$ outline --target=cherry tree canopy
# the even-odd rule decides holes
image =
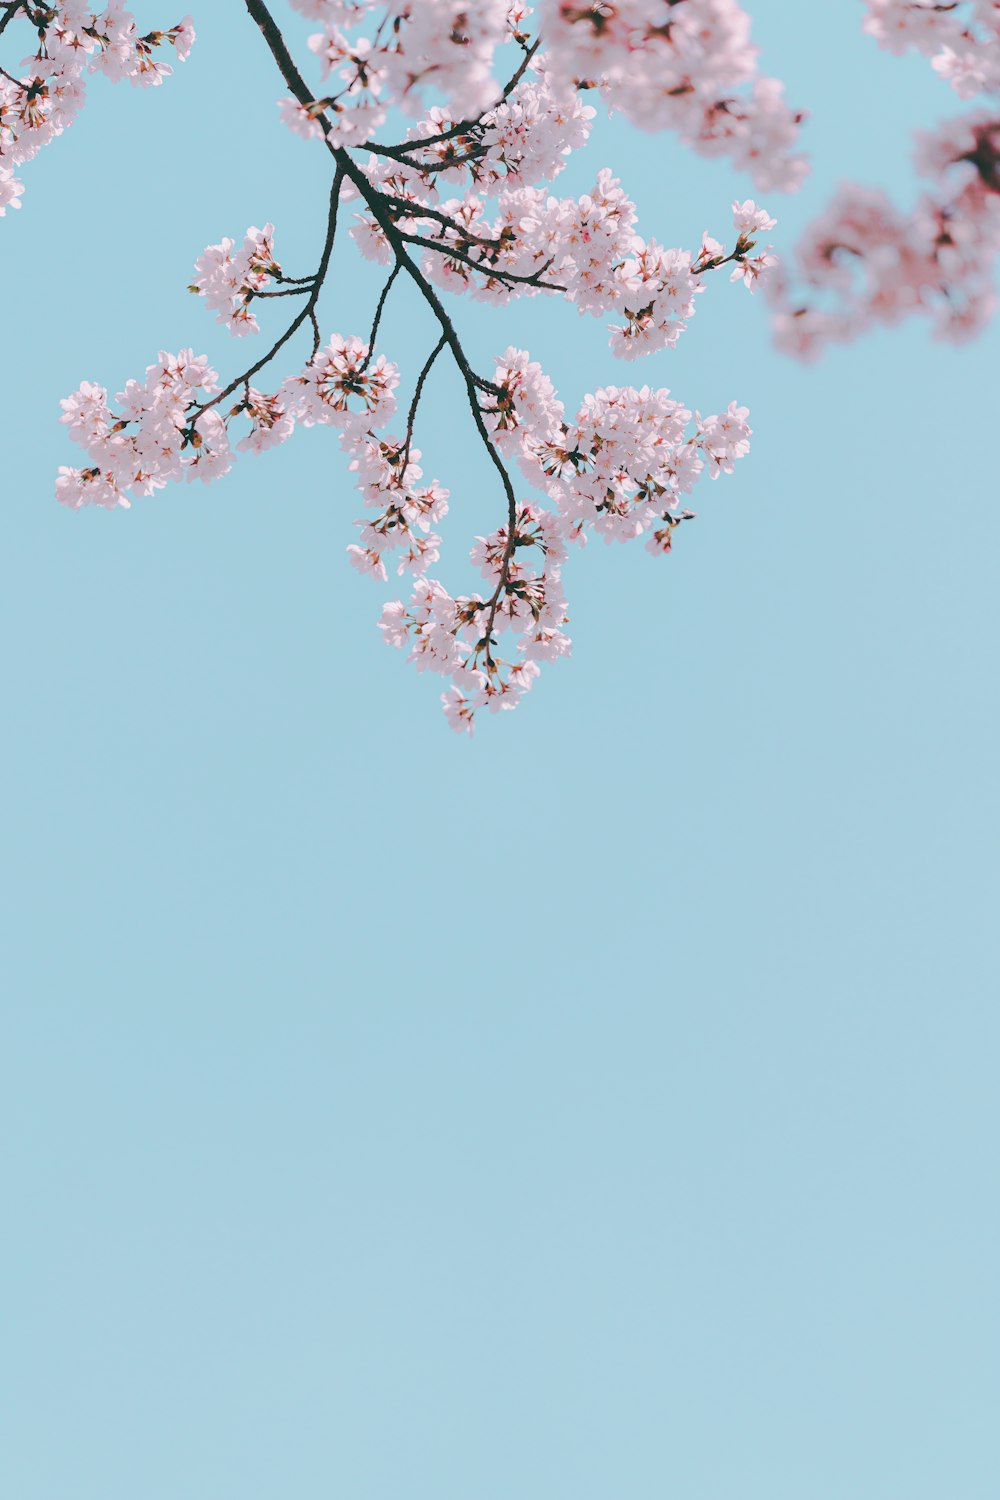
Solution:
[[[259,337],[264,301],[282,299],[292,313],[265,351],[221,376],[192,348],[163,353],[115,396],[87,380],[63,402],[63,421],[87,462],[59,470],[55,493],[68,506],[126,507],[177,479],[211,481],[228,472],[240,452],[258,453],[315,424],[334,426],[366,509],[348,553],[354,567],[384,582],[390,567],[411,578],[409,597],[388,600],[379,625],[386,641],[447,681],[443,706],[454,728],[471,730],[477,710],[514,708],[547,663],[570,652],[562,571],[569,548],[596,532],[607,542],[643,537],[648,550],[666,555],[698,483],[730,473],[749,448],[748,408],[734,399],[723,412],[701,415],[661,386],[599,384],[568,412],[541,365],[498,335],[493,368],[472,367],[454,313],[456,296],[502,305],[520,297],[560,297],[606,325],[611,356],[630,363],[676,345],[714,274],[723,269],[750,290],[767,282],[781,346],[800,356],[916,310],[929,312],[943,336],[967,337],[993,313],[993,271],[1000,240],[1000,117],[980,106],[920,144],[920,162],[932,185],[912,214],[898,213],[883,194],[853,186],[840,192],[786,266],[760,240],[777,222],[751,198],[736,197],[729,235],[675,248],[639,231],[636,208],[614,170],[601,164],[586,195],[561,198],[553,187],[570,154],[585,149],[597,107],[621,112],[643,131],[671,131],[698,154],[725,158],[762,193],[794,192],[807,169],[798,145],[803,115],[786,102],[781,84],[760,71],[746,11],[733,0],[543,0],[534,10],[516,0],[287,0],[318,26],[303,57],[293,57],[282,31],[283,0],[245,0],[245,24],[255,24],[275,63],[280,119],[311,145],[315,177],[329,197],[326,232],[312,271],[283,266],[274,225],[254,226],[197,254],[192,288],[236,339]],[[13,2],[0,7],[0,34],[12,53],[0,76],[0,214],[22,204],[21,167],[72,123],[94,74],[158,86],[196,41],[192,18],[146,33],[120,4]],[[437,577],[449,491],[420,469],[419,412],[429,371],[440,357],[458,367],[471,421],[495,471],[501,523],[471,547],[483,586],[455,594]],[[892,52],[918,47],[964,100],[1000,91],[1000,3],[938,4],[867,0],[865,30]],[[353,251],[385,267],[385,286],[362,326],[336,332],[322,325],[320,297],[334,258]],[[412,283],[434,316],[438,334],[419,369],[402,371],[378,345],[383,309],[400,277]],[[306,347],[292,358],[293,340],[301,329]]]

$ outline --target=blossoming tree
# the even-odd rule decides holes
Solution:
[[[978,116],[938,142],[932,156],[942,177],[961,168],[962,180],[902,228],[870,197],[835,203],[800,257],[809,292],[847,294],[839,252],[845,246],[866,269],[853,305],[837,314],[805,304],[760,237],[776,222],[751,199],[734,202],[732,236],[676,249],[639,234],[635,205],[606,166],[583,197],[560,197],[550,188],[571,154],[586,147],[596,103],[621,112],[644,131],[672,130],[697,153],[726,157],[764,192],[795,190],[806,168],[796,149],[801,115],[786,105],[780,84],[760,73],[746,12],[732,0],[540,0],[536,8],[506,0],[242,0],[245,22],[256,25],[282,83],[281,119],[315,147],[309,170],[330,180],[326,234],[312,274],[292,277],[281,267],[272,224],[204,249],[192,286],[235,338],[258,337],[260,303],[277,298],[292,310],[282,332],[265,351],[221,376],[189,348],[163,354],[111,401],[105,388],[85,381],[64,403],[63,423],[87,456],[83,467],[60,469],[55,492],[67,506],[123,507],[177,479],[211,481],[230,470],[237,452],[262,452],[314,423],[334,426],[367,511],[348,556],[358,570],[385,582],[388,564],[412,578],[410,598],[386,602],[380,627],[387,642],[448,682],[443,705],[454,728],[471,730],[477,710],[513,708],[547,663],[570,651],[561,574],[568,547],[595,533],[619,542],[642,536],[653,553],[668,553],[688,497],[703,478],[729,474],[750,445],[746,406],[704,416],[651,385],[600,385],[568,414],[540,364],[499,337],[493,369],[473,368],[455,309],[461,295],[503,306],[516,297],[558,297],[610,325],[610,355],[631,362],[676,345],[709,281],[723,268],[748,287],[774,279],[781,341],[800,354],[890,313],[882,248],[888,241],[912,273],[898,299],[944,297],[951,329],[967,331],[982,314],[986,248],[998,235],[997,123]],[[73,121],[92,74],[158,85],[195,42],[191,19],[144,34],[120,3],[95,8],[91,0],[16,0],[0,6],[1,40],[23,53],[0,72],[0,214],[21,204],[20,168]],[[471,547],[485,584],[474,594],[453,594],[436,576],[449,491],[423,474],[416,440],[427,375],[439,357],[455,363],[472,423],[496,475],[499,525]],[[923,45],[959,91],[998,87],[1000,4],[932,5],[868,0],[868,26],[886,46]],[[348,249],[386,267],[384,286],[363,326],[338,333],[322,326],[321,295],[350,214]],[[378,345],[383,309],[400,277],[410,281],[432,313],[438,334],[419,368],[402,371]],[[293,57],[278,10],[289,5],[317,24],[306,58]],[[962,307],[942,283],[965,288]]]

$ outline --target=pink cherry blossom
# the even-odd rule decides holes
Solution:
[[[911,208],[898,208],[884,191],[855,184],[843,186],[805,232],[794,261],[769,280],[778,346],[805,360],[817,357],[827,343],[850,341],[875,324],[894,324],[917,313],[930,318],[936,336],[961,343],[981,331],[997,310],[996,267],[1000,252],[1000,5],[994,0],[957,0],[944,6],[925,0],[867,0],[864,28],[883,48],[897,55],[912,49],[929,56],[933,69],[966,101],[984,95],[985,103],[917,137],[916,164],[927,185]]]
[[[195,263],[199,276],[189,289],[205,297],[210,308],[218,313],[217,321],[226,325],[232,334],[241,335],[259,332],[259,325],[251,309],[251,299],[265,289],[272,278],[276,284],[283,280],[280,264],[275,260],[273,246],[274,225],[267,224],[262,231],[252,226],[246,232],[242,248],[236,252],[233,240],[227,238],[215,245],[209,245]]]
[[[87,76],[100,71],[115,82],[126,79],[134,85],[158,85],[173,71],[166,58],[171,51],[180,62],[186,59],[196,38],[190,16],[167,29],[140,33],[132,14],[118,3],[101,6],[92,0],[51,0],[43,6],[23,2],[3,8],[2,27],[24,47],[30,44],[35,50],[17,67],[0,70],[0,218],[8,206],[18,207],[23,187],[14,174],[70,125],[85,101]]]
[[[995,0],[950,0],[946,5],[931,0],[863,0],[868,13],[863,23],[864,30],[889,52],[900,55],[909,50],[919,51],[930,58],[932,68],[965,100],[979,93],[1000,90],[1000,7]]]
[[[398,370],[380,354],[372,363],[366,343],[356,335],[344,338],[334,333],[326,347],[312,358],[302,371],[286,380],[282,390],[288,412],[305,426],[321,423],[337,426],[346,432],[363,433],[389,419],[397,409],[393,392],[398,382]]]
[[[751,26],[747,12],[733,0],[615,0],[614,4],[580,5],[574,0],[545,0],[540,9],[541,26],[548,43],[547,57],[554,80],[565,85],[585,81],[596,87],[611,109],[621,111],[643,130],[675,130],[686,143],[705,155],[728,155],[740,169],[748,170],[763,189],[795,190],[805,174],[805,160],[794,151],[802,115],[785,104],[780,83],[757,72],[757,50],[750,42]]]

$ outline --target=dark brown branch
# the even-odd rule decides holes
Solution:
[[[437,241],[400,231],[400,237],[408,243],[434,251],[469,267],[490,279],[501,280],[509,283],[530,285],[545,290],[564,292],[566,288],[559,284],[544,282],[538,279],[551,264],[551,260],[530,275],[524,275],[508,271],[489,263],[476,261],[456,247],[444,241]]]
[[[11,21],[22,7],[22,0],[12,0],[12,2],[3,6],[3,13],[0,17],[0,35],[5,30]]]
[[[365,149],[376,155],[391,159],[422,172],[428,170],[440,170],[463,163],[469,156],[441,162],[429,167],[424,164],[411,161],[410,156],[426,143],[422,140],[400,145],[390,145],[374,142],[365,142]],[[478,149],[476,154],[482,154]]]
[[[265,298],[274,298],[306,295],[311,289],[311,285],[305,285],[279,290],[259,291],[251,288],[246,295],[247,305],[252,300],[257,300]]]
[[[402,151],[394,147],[372,146],[373,154],[386,156],[423,174],[432,174],[453,169],[479,159],[485,155],[487,148],[482,144],[476,143],[463,154],[431,162],[414,162]]]
[[[383,312],[388,296],[401,268],[397,262],[390,274],[379,297],[368,341],[367,353],[360,369],[362,371],[366,370],[371,360]]]
[[[401,481],[405,483],[405,472],[408,465],[414,427],[417,411],[426,379],[438,355],[447,343],[443,333],[420,371],[408,415],[404,449],[401,467]]]
[[[707,271],[716,270],[732,262],[743,261],[749,249],[754,248],[751,244],[742,249],[737,248],[725,257],[717,257],[709,260],[700,265],[696,264],[691,266],[691,275],[700,275]]]
[[[416,203],[411,200],[392,195],[384,195],[392,208],[401,210],[399,217],[415,220],[430,219],[453,231],[468,242],[499,249],[503,247],[501,242],[495,238],[477,235],[464,227],[460,221],[430,206]]]

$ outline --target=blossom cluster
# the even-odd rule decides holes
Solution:
[[[460,119],[446,106],[433,106],[407,133],[403,145],[392,150],[375,147],[388,159],[381,164],[374,156],[368,163],[369,174],[376,183],[381,175],[407,201],[433,205],[439,198],[438,183],[467,186],[486,196],[496,195],[501,189],[552,180],[563,170],[572,152],[585,146],[597,111],[575,90],[552,86],[543,60],[533,55],[530,65],[501,101],[473,121]]]
[[[330,142],[348,147],[365,143],[384,126],[392,103],[419,114],[421,93],[437,96],[427,103],[448,109],[447,129],[464,123],[473,128],[464,143],[452,141],[452,158],[461,159],[470,138],[507,167],[512,155],[552,154],[553,142],[544,138],[566,127],[574,134],[593,111],[578,102],[579,91],[591,91],[646,130],[672,129],[690,146],[705,155],[727,155],[764,189],[794,190],[805,176],[805,160],[794,151],[802,116],[785,103],[780,82],[759,74],[748,14],[735,0],[625,0],[584,6],[572,0],[542,0],[537,17],[543,48],[535,67],[546,83],[545,92],[524,90],[514,106],[502,101],[493,120],[481,118],[499,96],[495,59],[512,38],[527,49],[530,8],[511,0],[399,0],[387,7],[372,0],[292,0],[294,7],[324,26],[308,43],[320,61],[327,90],[314,109],[291,97],[280,101],[284,120],[302,135],[320,135],[319,112],[325,112]],[[528,166],[536,178],[546,172],[533,159]]]
[[[964,99],[971,99],[981,92],[1000,90],[1000,4],[995,0],[953,0],[945,5],[931,0],[865,0],[867,13],[862,28],[889,52],[900,55],[909,50],[916,50],[931,58],[932,68]]]
[[[282,388],[288,399],[290,412],[304,427],[319,424],[332,425],[353,436],[380,425],[397,411],[394,391],[398,383],[398,368],[381,355],[372,361],[372,352],[363,340],[355,336],[344,338],[335,334],[326,347],[311,359],[303,371],[289,378]]]
[[[106,389],[86,381],[64,402],[62,420],[74,441],[86,451],[90,462],[80,469],[60,466],[56,486],[57,499],[75,510],[91,504],[105,508],[129,507],[132,496],[147,496],[173,480],[199,478],[207,482],[227,472],[232,462],[226,420],[212,407],[203,410],[198,398],[217,389],[217,375],[209,366],[207,357],[186,349],[176,354],[161,352],[156,363],[147,367],[144,381],[130,380],[116,398],[118,411],[110,407]]]
[[[408,602],[398,599],[385,604],[379,626],[387,645],[409,650],[409,658],[420,671],[429,671],[449,681],[441,700],[450,726],[471,734],[477,710],[485,706],[492,712],[514,708],[539,677],[542,664],[570,654],[571,640],[562,628],[567,622],[567,605],[560,578],[567,547],[557,515],[525,499],[516,504],[513,527],[508,523],[489,535],[478,537],[469,557],[486,581],[488,590],[452,596],[437,579],[419,579]],[[511,651],[511,660],[500,657],[500,648]]]
[[[770,281],[778,346],[800,358],[815,358],[828,343],[852,340],[874,324],[893,324],[916,313],[930,317],[935,335],[956,343],[978,334],[997,311],[996,270],[1000,249],[1000,2],[994,0],[940,4],[919,0],[866,0],[865,30],[885,48],[897,54],[912,48],[930,56],[933,68],[966,100],[985,93],[986,104],[917,136],[916,166],[929,185],[910,212],[899,210],[882,189],[845,185],[806,231],[797,251],[794,272],[787,265]]]
[[[140,33],[133,15],[118,2],[101,8],[92,0],[49,0],[45,5],[24,3],[8,9],[3,21],[16,23],[10,34],[16,40],[19,20],[30,22],[37,49],[15,69],[0,70],[0,217],[8,207],[19,207],[24,188],[15,172],[71,124],[85,101],[87,74],[99,72],[117,82],[127,78],[134,86],[159,85],[173,70],[163,57],[167,47],[183,62],[196,37],[189,17],[167,29]]]
[[[91,504],[106,508],[129,507],[133,496],[147,496],[174,480],[198,478],[206,482],[226,474],[232,466],[232,450],[261,452],[285,442],[297,425],[331,424],[353,438],[388,419],[394,412],[398,370],[380,355],[373,363],[361,339],[335,337],[272,395],[241,381],[242,397],[224,412],[220,405],[233,388],[219,393],[217,376],[205,357],[184,349],[176,355],[161,352],[157,363],[149,366],[143,382],[131,380],[116,397],[117,411],[110,406],[106,389],[86,381],[62,403],[62,421],[74,441],[86,450],[90,463],[82,469],[60,468],[56,498],[75,509]],[[234,418],[246,418],[251,428],[233,445],[228,427]]]
[[[578,197],[556,197],[546,185],[559,175],[571,154],[586,144],[595,112],[581,94],[575,74],[559,77],[546,30],[544,52],[529,49],[500,102],[473,121],[458,119],[451,108],[436,105],[411,127],[399,147],[372,145],[363,170],[402,238],[423,250],[422,268],[428,279],[444,289],[492,302],[557,290],[583,313],[615,316],[610,346],[619,357],[632,358],[674,345],[693,314],[702,272],[733,261],[733,275],[752,289],[774,263],[769,246],[755,253],[755,237],[775,223],[760,210],[753,224],[738,224],[740,237],[730,254],[708,236],[697,255],[641,237],[636,228],[636,207],[609,168],[601,171],[591,192]],[[719,87],[735,77],[724,61],[737,46],[747,46],[747,21],[739,7],[702,0],[679,0],[662,16],[659,1],[631,0],[624,5],[600,7],[608,60],[614,57],[615,39],[642,55],[673,37],[690,69]],[[387,265],[396,255],[382,215],[366,205],[350,231],[364,256]],[[543,10],[541,21],[564,39],[570,57],[583,36],[566,6],[556,13]],[[778,159],[771,145],[764,150],[772,164]],[[699,25],[699,53],[690,28]],[[743,67],[753,69],[752,48]],[[726,116],[734,120],[735,101]]]
[[[336,146],[360,145],[383,126],[393,105],[417,113],[425,90],[434,92],[462,116],[476,117],[495,100],[494,53],[515,34],[518,9],[507,0],[408,0],[385,6],[375,0],[290,0],[295,9],[322,24],[323,30],[310,38],[309,47],[320,61],[326,92],[317,98],[317,110],[309,109],[293,97],[280,100],[282,116],[289,126],[305,136],[321,133],[317,115],[322,111],[332,123],[327,138]],[[373,35],[357,34],[358,28],[369,23]]]
[[[750,172],[760,189],[791,191],[799,186],[806,172],[805,159],[794,151],[803,115],[786,105],[781,82],[758,73],[758,50],[751,43],[751,18],[735,0],[625,0],[587,5],[571,0],[544,0],[539,18],[554,79],[578,87],[597,87],[611,109],[619,110],[644,131],[674,130],[686,144],[705,156],[728,156],[737,168]]]
[[[436,481],[421,486],[420,452],[409,441],[368,431],[349,435],[343,440],[351,455],[350,469],[357,475],[357,483],[366,507],[377,513],[355,522],[361,531],[360,542],[347,547],[350,562],[359,572],[387,580],[385,556],[398,553],[397,573],[423,574],[440,556],[441,537],[429,528],[448,513],[449,492]]]
[[[485,407],[498,447],[516,456],[525,475],[547,500],[518,499],[513,521],[476,540],[470,557],[487,583],[487,590],[452,596],[437,579],[420,579],[408,603],[398,599],[385,605],[380,626],[388,645],[409,649],[411,662],[450,680],[442,701],[452,728],[472,732],[476,711],[513,709],[539,676],[543,664],[569,654],[571,647],[562,572],[569,542],[583,543],[591,530],[611,543],[647,535],[647,551],[669,553],[675,527],[694,514],[680,505],[705,469],[715,479],[749,451],[748,411],[732,402],[725,414],[703,418],[672,399],[666,389],[608,387],[588,395],[569,423],[548,379],[526,352],[509,348],[497,363],[494,405]]]
[[[412,420],[403,439],[385,430],[396,412],[397,367],[359,338],[337,335],[272,395],[245,384],[241,399],[224,411],[217,378],[204,355],[162,353],[141,382],[130,381],[111,406],[105,389],[85,381],[63,404],[63,423],[88,456],[87,466],[59,469],[56,497],[71,508],[125,506],[177,479],[210,481],[229,472],[235,449],[258,452],[287,440],[297,425],[334,425],[369,514],[358,522],[360,539],[346,550],[356,569],[385,581],[387,557],[418,580],[409,605],[395,599],[385,606],[380,627],[389,644],[410,647],[410,660],[450,681],[443,699],[452,726],[471,731],[476,709],[512,709],[538,676],[542,663],[568,654],[567,607],[560,576],[568,542],[583,542],[590,530],[611,542],[646,536],[648,551],[669,553],[674,527],[694,514],[680,506],[703,472],[716,479],[749,451],[748,410],[732,402],[726,412],[704,418],[671,398],[667,389],[608,387],[587,395],[570,422],[548,378],[526,352],[510,348],[497,360],[494,380],[482,382],[478,408],[498,451],[514,459],[536,495],[517,501],[513,534],[508,524],[475,542],[470,559],[490,585],[489,591],[453,596],[426,571],[440,559],[441,537],[431,529],[447,515],[449,494],[437,481],[423,484],[419,450],[412,446]],[[249,431],[234,443],[229,428],[236,419],[249,423]]]
[[[564,421],[564,410],[542,368],[523,351],[508,349],[497,365],[494,404],[485,408],[497,447],[515,458],[526,478],[549,495],[561,522],[577,538],[590,527],[607,541],[629,541],[672,519],[681,500],[707,465],[710,478],[732,472],[734,461],[749,452],[747,410],[732,404],[726,414],[705,419],[694,413],[695,434],[686,436],[693,413],[669,397],[667,389],[608,387],[586,397],[571,422]],[[648,550],[665,550],[656,542]]]
[[[421,264],[428,279],[445,289],[495,303],[554,289],[588,315],[614,315],[609,344],[616,355],[629,360],[675,344],[693,315],[704,272],[733,261],[732,280],[740,280],[752,291],[776,263],[770,245],[758,250],[756,236],[773,228],[776,221],[752,202],[734,205],[737,239],[731,253],[706,233],[698,253],[667,247],[637,234],[635,205],[609,169],[601,169],[592,191],[579,197],[557,198],[543,188],[521,185],[499,189],[494,204],[484,196],[468,191],[463,197],[423,202],[395,162],[386,167],[374,156],[368,162],[368,177],[395,203],[397,228],[426,250]],[[365,257],[387,264],[394,255],[385,233],[370,212],[360,213],[351,233]]]
[[[275,259],[273,246],[274,226],[268,223],[262,230],[252,226],[247,230],[242,248],[236,251],[233,239],[225,238],[218,244],[208,246],[194,265],[200,274],[188,289],[205,297],[209,307],[218,313],[217,321],[224,324],[236,336],[259,332],[259,325],[251,308],[251,301],[273,280],[279,283],[284,280],[280,265]]]

